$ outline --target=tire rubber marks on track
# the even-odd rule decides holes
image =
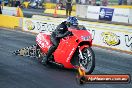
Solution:
[[[32,46],[20,49],[14,52],[13,53],[13,54],[23,56],[36,57],[36,45],[34,45]]]

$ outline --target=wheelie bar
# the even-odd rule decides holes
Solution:
[[[36,56],[37,50],[36,45],[32,45],[32,46],[20,49],[14,52],[13,53],[13,54],[23,56],[34,57],[38,57]]]

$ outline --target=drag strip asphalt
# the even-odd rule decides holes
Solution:
[[[12,30],[6,29],[1,29],[0,27],[0,88],[132,88],[132,83],[128,84],[88,84],[81,86],[76,83],[75,76],[75,71],[71,70],[62,69],[56,68],[46,67],[39,63],[36,58],[17,56],[12,54],[13,51],[35,44],[35,35],[32,34],[19,31]],[[118,52],[110,50],[103,49],[96,47],[92,47],[95,53],[96,57],[96,66],[94,71],[93,74],[128,74],[132,75],[132,55],[121,52]]]

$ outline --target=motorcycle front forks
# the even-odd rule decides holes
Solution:
[[[83,60],[84,60],[84,58],[82,54],[82,51],[80,50],[80,46],[78,46],[79,52],[79,64],[81,69],[84,70],[85,69],[80,62]]]
[[[80,57],[83,61],[84,58],[82,54],[82,51],[80,50],[80,46],[78,46],[79,52],[79,59]]]

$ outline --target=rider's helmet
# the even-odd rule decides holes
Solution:
[[[78,24],[78,19],[76,17],[70,16],[69,16],[66,21],[68,25],[70,25],[77,26]]]

